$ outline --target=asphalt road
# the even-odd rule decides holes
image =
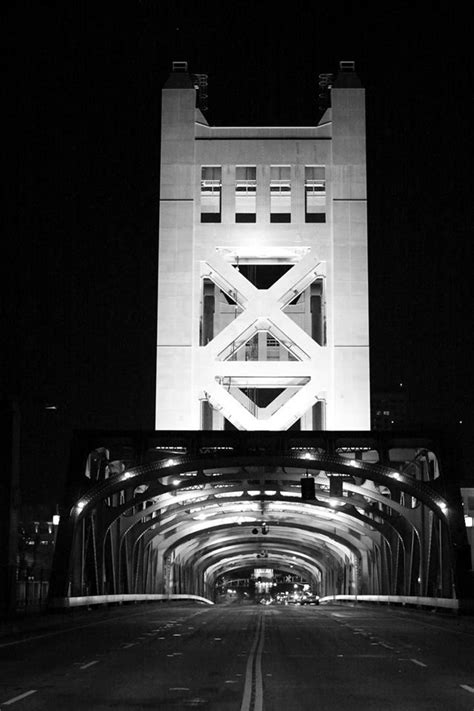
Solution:
[[[474,711],[474,619],[442,616],[397,608],[324,606],[316,607],[245,606],[207,607],[150,604],[116,608],[74,617],[59,628],[42,630],[0,640],[0,708],[18,711],[137,710],[173,711],[192,708],[208,711],[434,711]]]

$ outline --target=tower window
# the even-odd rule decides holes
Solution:
[[[236,222],[245,223],[256,222],[256,167],[249,166],[245,167],[237,165],[236,170],[235,197],[235,216]]]
[[[291,170],[290,166],[271,166],[270,201],[270,222],[275,223],[287,223],[291,222]]]
[[[221,167],[212,166],[214,167],[202,167],[201,180],[201,223],[221,223],[221,193],[222,189],[221,174]]]
[[[326,191],[325,168],[317,166],[305,166],[305,222],[310,223],[322,223],[326,222]]]
[[[266,357],[267,361],[280,361],[280,344],[278,340],[271,335],[272,334],[266,333]]]

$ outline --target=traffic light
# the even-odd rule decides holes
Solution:
[[[301,487],[301,494],[302,500],[315,500],[315,481],[313,477],[307,476],[300,479]]]

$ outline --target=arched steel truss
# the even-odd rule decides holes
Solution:
[[[449,494],[439,458],[432,450],[433,443],[414,440],[404,450],[415,455],[407,462],[391,461],[389,451],[396,451],[386,436],[326,433],[324,439],[308,432],[296,448],[290,436],[276,439],[260,432],[258,446],[249,446],[244,433],[218,433],[218,446],[195,446],[199,433],[189,433],[190,447],[157,446],[141,452],[121,446],[118,457],[104,435],[102,445],[81,452],[70,485],[68,506],[63,511],[52,583],[53,596],[126,593],[187,593],[213,597],[216,581],[220,575],[263,564],[257,558],[264,556],[264,566],[304,575],[321,594],[387,594],[454,597],[458,578],[456,547],[463,546],[459,502]],[[300,478],[313,475],[315,482],[315,500],[302,500]],[[332,478],[342,480],[342,488],[333,488]],[[267,535],[262,534],[262,523],[266,523]]]

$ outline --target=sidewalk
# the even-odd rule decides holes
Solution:
[[[96,610],[86,608],[78,610],[56,611],[47,610],[27,613],[19,613],[15,617],[0,619],[0,640],[5,641],[6,639],[19,637],[30,636],[60,629],[62,627],[70,627],[90,620],[93,614],[95,620],[99,620],[110,613],[110,608],[98,610]]]
[[[15,617],[0,619],[0,646],[6,642],[52,632],[64,628],[79,627],[89,623],[97,623],[110,617],[127,616],[135,609],[139,609],[144,603],[131,603],[111,603],[98,606],[72,608],[56,610],[47,610],[24,613],[18,613]],[[179,605],[197,604],[193,601],[175,601]],[[163,604],[159,602],[147,602],[146,605]]]

